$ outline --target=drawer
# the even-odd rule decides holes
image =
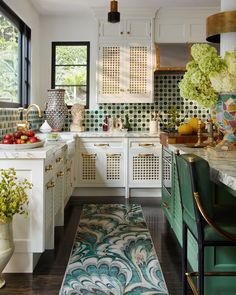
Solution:
[[[160,148],[161,146],[160,142],[158,141],[160,140],[148,140],[148,142],[145,138],[145,140],[130,140],[129,143],[129,147],[132,148],[138,148],[143,149],[143,148],[147,149],[156,148],[156,147]]]
[[[85,140],[86,139],[80,140],[79,139],[78,143],[79,148],[89,148],[98,149],[115,148],[123,148],[124,146],[123,140],[114,140],[114,138],[111,142],[111,138],[107,139],[99,139],[93,138],[95,139],[91,139]]]
[[[55,164],[52,158],[49,159],[48,158],[45,162],[44,169],[44,177],[46,183],[48,180],[48,179],[52,178],[54,169],[55,169]]]

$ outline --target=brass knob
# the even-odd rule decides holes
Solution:
[[[45,168],[45,172],[49,171],[53,169],[53,166],[51,164],[46,167]]]
[[[56,163],[64,161],[63,160],[63,158],[62,157],[58,157],[56,160]]]
[[[51,181],[47,184],[47,189],[49,189],[55,187],[55,182]]]
[[[71,171],[71,168],[67,168],[67,172]]]
[[[64,175],[64,172],[61,171],[57,173],[57,177],[60,177]]]

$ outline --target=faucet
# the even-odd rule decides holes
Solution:
[[[42,117],[42,113],[40,107],[36,104],[30,104],[27,109],[26,112],[26,119],[25,124],[26,122],[26,127],[25,127],[27,131],[29,128],[29,121],[28,116],[29,118],[29,112],[32,107],[35,107],[38,111],[39,117]]]

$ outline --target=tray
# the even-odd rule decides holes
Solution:
[[[39,141],[39,142],[28,144],[4,144],[0,143],[0,149],[9,150],[18,150],[31,149],[39,147],[42,147],[44,145],[45,141]]]

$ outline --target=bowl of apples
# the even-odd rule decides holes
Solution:
[[[44,141],[40,140],[36,135],[35,137],[35,132],[31,130],[27,130],[29,131],[16,131],[11,134],[9,133],[5,134],[5,135],[2,141],[0,141],[0,149],[16,150],[25,149],[30,149],[38,147],[42,147],[44,145]]]

